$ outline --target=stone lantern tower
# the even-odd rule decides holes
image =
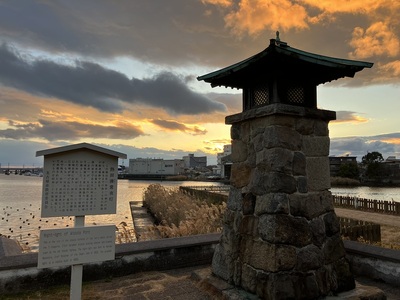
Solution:
[[[334,293],[354,289],[355,282],[349,268],[340,234],[339,223],[333,207],[330,189],[328,122],[336,119],[336,112],[317,109],[316,85],[345,77],[354,77],[356,72],[372,67],[372,63],[322,56],[293,48],[281,41],[278,35],[265,50],[247,59],[217,71],[197,78],[213,85],[243,89],[243,112],[226,117],[226,124],[231,124],[232,154],[231,186],[225,215],[222,235],[213,257],[212,272],[229,283],[265,299],[311,299]]]

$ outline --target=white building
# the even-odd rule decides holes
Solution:
[[[207,165],[207,156],[197,157],[194,156],[194,154],[190,154],[187,156],[183,156],[183,158],[185,165],[186,168],[193,168],[193,169],[206,167]]]
[[[137,175],[178,175],[183,173],[184,169],[184,161],[181,159],[164,160],[164,159],[140,158],[134,159],[129,159],[129,173]]]
[[[225,169],[224,165],[230,163],[231,165],[230,159],[228,159],[232,152],[232,148],[231,144],[229,144],[223,146],[223,152],[217,153],[217,167],[213,169],[213,173],[222,177],[225,177]]]

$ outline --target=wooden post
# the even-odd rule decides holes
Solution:
[[[71,268],[71,274],[70,295],[70,299],[76,300],[80,300],[81,299],[82,291],[82,283],[83,269],[83,265],[81,264],[77,264],[79,265],[72,265]],[[85,225],[85,216],[76,216],[75,219],[74,223],[74,227],[84,227]]]

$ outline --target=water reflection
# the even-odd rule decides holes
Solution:
[[[0,173],[0,234],[18,240],[22,246],[25,246],[32,251],[37,251],[39,242],[39,233],[41,229],[56,229],[70,227],[74,227],[74,217],[61,217],[41,218],[40,213],[42,194],[42,177],[36,177],[13,175],[6,176]],[[218,185],[221,183],[206,182],[195,182],[181,181],[173,182],[165,181],[161,182],[153,181],[140,181],[118,180],[117,213],[113,214],[102,215],[86,216],[84,224],[88,225],[114,224],[117,226],[126,223],[128,229],[133,227],[129,203],[131,201],[141,201],[143,193],[149,184],[158,183],[168,187],[177,187],[183,185]]]

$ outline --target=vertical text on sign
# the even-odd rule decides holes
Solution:
[[[115,162],[110,158],[103,156],[95,156],[89,157],[73,155],[69,155],[61,157],[51,157],[45,160],[44,166],[43,185],[42,208],[42,217],[61,216],[91,215],[97,214],[111,214],[116,212],[117,174],[117,167]]]

